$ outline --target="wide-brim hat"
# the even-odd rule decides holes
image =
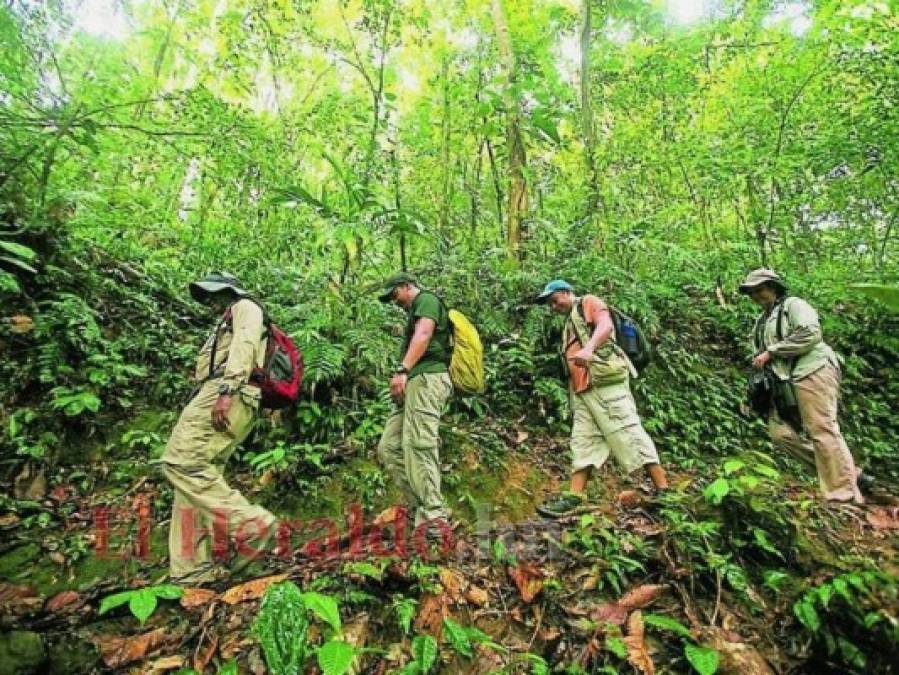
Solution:
[[[196,300],[200,301],[209,296],[226,290],[230,290],[240,297],[247,297],[249,294],[242,286],[239,280],[234,276],[226,272],[214,272],[207,275],[201,279],[190,284],[189,288],[191,296]]]
[[[408,273],[402,272],[389,277],[384,283],[381,289],[381,292],[378,297],[379,301],[383,303],[387,303],[391,301],[393,292],[397,287],[406,284],[410,284],[418,286],[418,281],[414,276]]]
[[[785,290],[787,288],[785,283],[781,277],[773,270],[765,268],[759,268],[750,272],[739,286],[739,292],[743,294],[748,294],[753,290],[766,283],[772,284]]]
[[[541,292],[536,297],[534,302],[537,304],[545,304],[553,293],[563,290],[566,291],[574,291],[574,288],[567,282],[561,279],[557,279],[547,283]]]

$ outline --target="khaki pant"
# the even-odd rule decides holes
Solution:
[[[264,508],[249,503],[238,491],[231,488],[224,479],[222,466],[239,443],[247,437],[256,419],[258,401],[249,395],[238,393],[233,396],[229,419],[229,430],[225,432],[214,431],[211,421],[211,411],[218,396],[218,381],[206,383],[183,411],[171,435],[162,458],[163,472],[174,488],[174,500],[169,537],[170,573],[172,577],[199,580],[213,567],[213,531],[217,538],[215,543],[224,547],[237,540],[239,562],[247,562],[252,559],[252,550],[268,543],[276,533],[277,519]]]
[[[864,503],[856,483],[858,472],[840,429],[837,418],[840,377],[840,369],[829,363],[823,367],[798,381],[794,385],[803,427],[804,434],[799,434],[788,424],[781,420],[774,409],[769,416],[769,433],[773,442],[811,470],[816,471],[824,498],[831,500]]]
[[[627,379],[623,383],[604,386],[595,386],[582,393],[571,395],[573,419],[570,443],[573,457],[573,472],[592,466],[598,468],[604,465],[611,453],[626,472],[630,473],[647,464],[659,463],[659,458],[653,442],[643,427]]]
[[[438,518],[448,520],[448,514],[441,491],[441,481],[439,451],[439,422],[447,401],[452,392],[452,384],[447,373],[426,373],[415,376],[407,383],[404,402],[388,419],[378,446],[378,457],[392,479],[400,487],[409,508],[415,510],[415,524]]]

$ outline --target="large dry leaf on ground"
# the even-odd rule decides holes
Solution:
[[[37,592],[34,587],[27,585],[21,585],[2,583],[0,586],[0,613],[7,613],[20,614],[39,607],[43,604],[43,598],[37,597]]]
[[[231,605],[261,598],[269,587],[274,584],[287,579],[288,574],[280,574],[253,580],[233,587],[229,589],[222,594],[221,599],[224,603]]]
[[[218,594],[217,592],[209,589],[197,588],[185,588],[179,602],[183,608],[188,610],[203,606],[212,601]]]
[[[391,506],[379,513],[373,521],[373,525],[381,527],[394,523],[398,514],[398,510],[403,507],[395,506]]]
[[[442,593],[438,595],[428,594],[421,598],[419,606],[419,611],[415,621],[415,627],[418,633],[426,633],[438,639],[441,635],[443,622],[444,618],[449,617],[449,599],[446,594]]]
[[[141,671],[141,675],[161,675],[170,671],[182,668],[184,664],[184,657],[179,655],[164,657],[156,660],[149,664]]]
[[[52,598],[48,600],[45,606],[46,611],[53,613],[57,613],[61,612],[66,613],[71,612],[82,606],[84,603],[79,593],[69,590],[60,592]]]
[[[665,589],[665,585],[652,585],[646,584],[631,589],[616,602],[628,610],[642,609],[654,602],[662,593]]]
[[[590,615],[591,619],[600,623],[608,623],[616,625],[623,625],[627,619],[629,611],[618,603],[606,603],[596,608]]]
[[[636,490],[623,490],[617,495],[616,500],[620,505],[626,508],[634,507],[638,505],[642,502],[642,498]]]
[[[728,635],[727,631],[714,627],[703,628],[703,640],[720,654],[719,675],[773,675],[774,672],[759,651],[752,646],[745,642],[733,640],[734,635]]]
[[[458,572],[450,568],[445,567],[440,569],[439,576],[441,584],[453,602],[458,602],[462,596],[463,589],[466,584],[465,578]]]
[[[470,603],[477,606],[483,606],[487,604],[489,600],[489,594],[486,590],[474,585],[470,585],[466,590],[464,594],[465,599]]]
[[[894,507],[892,508],[871,507],[866,514],[866,518],[869,524],[875,529],[899,529],[899,508]]]
[[[144,659],[148,653],[160,646],[165,640],[167,631],[163,627],[143,634],[131,637],[103,635],[95,637],[94,641],[100,651],[104,663],[110,668],[118,668],[132,662]]]
[[[627,660],[638,670],[646,675],[654,675],[654,665],[650,656],[646,648],[644,637],[644,625],[641,612],[639,610],[632,613],[627,623],[627,630],[628,634],[623,639],[628,651]]]
[[[539,594],[543,587],[545,575],[541,569],[530,563],[522,562],[516,567],[509,567],[508,572],[518,588],[522,598],[526,603],[530,603]]]

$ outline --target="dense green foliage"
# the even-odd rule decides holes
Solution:
[[[883,480],[899,477],[896,459],[899,335],[894,314],[899,222],[899,22],[887,3],[870,0],[719,0],[693,24],[674,21],[669,3],[631,0],[470,0],[436,3],[419,0],[126,0],[116,5],[128,28],[121,36],[86,30],[85,17],[103,2],[13,0],[0,5],[0,453],[9,479],[25,465],[48,467],[82,461],[99,447],[104,456],[158,455],[189,384],[186,377],[211,318],[186,296],[186,283],[215,268],[236,273],[302,346],[307,366],[303,400],[286,424],[245,443],[242,457],[259,473],[275,468],[291,491],[313,494],[336,447],[362,455],[374,445],[387,411],[386,379],[396,359],[401,314],[376,303],[372,285],[404,266],[475,320],[485,341],[488,392],[453,402],[453,425],[491,422],[472,437],[497,467],[495,427],[522,425],[559,434],[567,429],[568,394],[557,373],[558,322],[530,301],[544,282],[557,276],[603,296],[641,321],[656,348],[656,360],[636,386],[641,412],[667,463],[680,470],[702,469],[703,482],[663,511],[676,554],[711,596],[724,584],[755,612],[763,611],[752,586],[766,586],[777,602],[788,586],[797,617],[823,656],[858,670],[896,634],[866,603],[875,593],[896,594],[881,576],[842,577],[806,588],[785,579],[814,573],[786,507],[764,503],[789,465],[769,455],[762,423],[739,416],[754,308],[734,290],[746,270],[771,265],[820,311],[827,339],[845,359],[842,425],[857,461]],[[277,643],[272,625],[286,621],[304,635],[309,621],[303,608],[278,599],[299,590],[280,585],[264,603],[257,627],[268,660],[289,670],[309,656]],[[638,539],[630,566],[620,537],[599,537],[600,524],[588,523],[570,545],[583,555],[615,560],[602,581],[616,592],[644,562]],[[347,488],[367,503],[386,486],[381,471],[366,468],[347,479]],[[410,672],[428,672],[437,647],[418,635]],[[475,630],[452,623],[453,644],[463,655],[485,640]],[[123,434],[115,423],[162,409],[168,412]],[[396,610],[407,634],[413,610],[408,600]],[[849,612],[851,621],[836,627],[834,607]],[[685,659],[705,658],[688,639]],[[142,591],[144,618],[157,597]],[[846,560],[825,562],[851,575]],[[523,180],[525,204],[513,199]]]

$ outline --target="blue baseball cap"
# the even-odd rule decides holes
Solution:
[[[535,302],[537,304],[545,304],[551,295],[555,292],[564,290],[565,291],[574,291],[574,288],[567,282],[561,279],[557,279],[547,283],[542,292],[536,297]]]

